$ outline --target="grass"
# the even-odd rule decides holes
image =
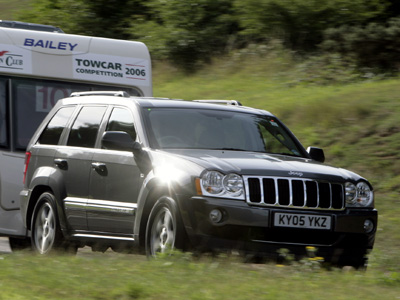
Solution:
[[[144,260],[142,256],[107,254],[81,255],[74,257],[59,256],[46,258],[27,255],[12,255],[0,257],[0,274],[1,290],[0,299],[179,299],[192,299],[196,300],[215,299],[344,299],[395,299],[400,296],[400,274],[393,272],[380,272],[373,269],[365,273],[342,270],[327,271],[304,263],[288,266],[279,266],[272,264],[259,265],[243,264],[231,258],[203,258],[199,260],[191,258],[186,254],[179,254],[150,261]]]

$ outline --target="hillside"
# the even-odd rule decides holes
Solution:
[[[361,81],[345,84],[324,85],[306,84],[293,84],[292,74],[297,70],[294,62],[289,68],[286,61],[278,65],[275,60],[261,58],[257,60],[244,58],[230,66],[228,57],[226,63],[221,61],[205,68],[194,75],[188,76],[162,64],[154,64],[154,96],[176,97],[186,99],[237,99],[245,105],[267,110],[273,113],[286,123],[305,146],[317,146],[326,149],[327,162],[359,172],[369,179],[380,189],[387,191],[399,188],[400,177],[400,126],[397,121],[400,114],[399,94],[400,90],[400,80],[395,78],[385,80]],[[241,68],[237,65],[247,67]]]
[[[293,74],[296,74],[298,65],[280,53],[271,58],[246,56],[237,61],[232,58],[222,59],[191,76],[181,73],[175,69],[162,63],[154,63],[154,96],[173,97],[184,99],[237,99],[245,105],[267,110],[278,116],[294,133],[305,147],[312,146],[322,147],[325,151],[326,163],[352,170],[371,181],[375,189],[375,204],[379,212],[379,225],[374,253],[381,261],[382,265],[392,265],[399,272],[400,260],[397,253],[400,246],[400,217],[400,201],[399,197],[400,185],[400,126],[398,121],[400,116],[400,80],[396,79],[360,81],[346,84],[317,85],[300,83],[294,84]]]

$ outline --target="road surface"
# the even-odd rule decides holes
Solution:
[[[9,245],[8,238],[4,237],[0,237],[0,254],[7,253],[11,253],[11,250]]]

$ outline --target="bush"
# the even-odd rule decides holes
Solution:
[[[291,76],[295,78],[290,84],[298,84],[303,83],[321,85],[344,83],[353,82],[360,79],[361,76],[356,67],[354,60],[349,57],[345,57],[338,53],[324,53],[326,54],[315,55],[296,65]]]
[[[130,37],[126,32],[128,21],[147,14],[147,10],[142,0],[31,0],[27,8],[18,12],[16,15],[18,20],[21,21],[59,26],[66,33],[96,36],[120,39],[129,39]]]
[[[338,28],[332,28],[325,31],[325,37],[321,47],[322,51],[342,53],[347,56],[354,58],[360,68],[369,68],[378,72],[387,71],[391,72],[400,70],[400,17],[390,19],[386,24],[370,23],[364,27],[358,26],[342,26]]]
[[[383,13],[388,5],[387,1],[373,0],[245,0],[235,0],[235,9],[242,29],[241,34],[252,42],[257,42],[274,38],[283,40],[286,47],[299,50],[314,50],[323,38],[323,33],[327,28],[345,25],[363,24]]]
[[[238,30],[232,10],[232,0],[201,0],[191,1],[171,0],[167,1],[153,0],[146,4],[151,12],[151,20],[146,22],[146,20],[135,20],[131,22],[130,32],[141,40],[147,43],[151,52],[157,58],[167,58],[174,64],[190,72],[195,71],[198,66],[202,63],[210,61],[212,57],[225,52],[228,46],[232,35]]]

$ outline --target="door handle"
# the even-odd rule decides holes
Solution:
[[[54,162],[57,167],[63,170],[67,170],[68,168],[68,164],[67,160],[59,158],[55,158],[57,159],[54,159]]]
[[[102,174],[106,175],[107,171],[107,168],[105,163],[97,162],[92,162],[91,167],[92,165],[92,168]]]

